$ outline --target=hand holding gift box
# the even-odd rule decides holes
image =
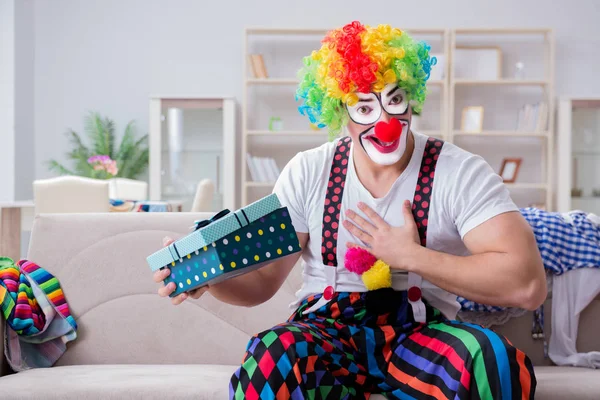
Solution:
[[[165,285],[174,282],[177,289],[170,294],[171,298],[183,292],[188,292],[206,285],[216,283],[255,270],[276,260],[301,251],[297,235],[286,207],[282,207],[276,195],[272,194],[234,212],[223,210],[208,220],[196,221],[195,231],[147,257],[147,261],[152,271],[169,268],[171,273],[164,281]]]

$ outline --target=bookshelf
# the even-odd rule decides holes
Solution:
[[[449,78],[450,93],[449,108],[450,141],[467,150],[482,155],[498,173],[503,158],[519,157],[527,168],[522,167],[515,183],[506,184],[518,206],[541,205],[553,211],[555,200],[553,179],[554,157],[554,35],[551,29],[514,29],[492,28],[488,29],[456,29],[451,32],[450,52],[453,56],[459,48],[498,48],[500,56],[498,71],[489,70],[491,76],[465,77],[456,73],[460,68],[458,59],[451,63]],[[464,132],[460,111],[466,106],[483,106],[485,110],[482,129],[478,132]],[[516,68],[520,63],[521,71]]]
[[[523,176],[507,186],[523,206],[532,203],[544,203],[548,209],[553,209],[552,158],[553,146],[554,46],[553,32],[548,29],[460,29],[428,28],[424,29],[405,29],[413,38],[426,40],[431,46],[431,54],[439,58],[428,84],[430,91],[421,116],[413,120],[415,130],[456,144],[482,156],[499,172],[498,148],[504,151],[506,157],[523,156],[518,152],[535,147],[538,156],[523,160],[527,170],[535,170],[538,176]],[[247,204],[271,191],[274,182],[254,182],[249,170],[247,154],[261,153],[274,156],[279,170],[298,152],[315,147],[325,142],[328,137],[326,130],[312,130],[306,119],[298,114],[294,94],[298,80],[294,75],[301,66],[302,58],[320,46],[320,41],[326,33],[325,29],[279,28],[255,27],[244,30],[243,67],[241,204]],[[498,77],[473,77],[458,75],[456,65],[456,48],[464,46],[493,46],[503,50]],[[548,107],[547,124],[541,129],[518,129],[517,125],[502,120],[494,112],[498,102],[503,104],[503,98],[494,99],[496,92],[501,92],[514,103],[514,110],[505,111],[506,118],[516,121],[519,110],[523,103],[529,101],[546,102]],[[478,133],[462,130],[460,112],[466,104],[480,105],[480,97],[487,100],[483,127]],[[508,68],[520,57],[511,53],[525,48],[525,76],[514,77]],[[263,54],[267,73],[266,77],[255,77],[250,59],[251,54]],[[284,128],[278,131],[268,130],[268,116],[282,114]],[[541,50],[529,51],[531,38],[535,38]],[[484,150],[491,150],[494,154],[486,155]],[[519,149],[516,155],[510,149]]]

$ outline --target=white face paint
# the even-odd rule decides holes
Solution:
[[[358,135],[362,146],[370,158],[376,163],[383,165],[390,165],[399,161],[406,150],[408,133],[410,128],[410,116],[408,110],[409,103],[405,91],[398,87],[395,82],[386,86],[380,95],[375,93],[359,94],[359,101],[353,106],[347,106],[349,116],[355,124],[365,125],[365,130]],[[381,128],[395,132],[400,131],[399,137],[394,135],[378,132]],[[392,141],[385,142],[379,137],[388,138],[392,136]],[[392,123],[392,127],[384,126]],[[397,129],[391,129],[395,124]],[[391,119],[396,119],[399,124],[394,121]],[[380,122],[383,126],[378,126]]]

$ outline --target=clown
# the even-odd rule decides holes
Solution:
[[[303,283],[296,295],[289,320],[250,338],[243,363],[230,380],[230,398],[363,399],[377,393],[393,399],[418,398],[533,398],[536,384],[531,363],[524,353],[510,345],[506,339],[480,327],[456,322],[457,295],[487,304],[535,309],[546,298],[546,284],[542,263],[531,231],[519,212],[501,179],[482,158],[441,140],[411,130],[412,114],[421,114],[427,93],[426,84],[435,61],[429,54],[429,46],[386,24],[373,27],[354,22],[327,33],[320,48],[305,58],[297,91],[299,110],[313,124],[330,131],[330,142],[297,154],[284,168],[273,190],[289,212],[302,248]],[[221,301],[248,307],[264,302],[277,292],[299,258],[291,257],[205,289]],[[164,287],[158,292],[165,297],[175,288]],[[185,294],[172,299],[177,305],[189,295]],[[157,273],[157,282],[168,272]]]

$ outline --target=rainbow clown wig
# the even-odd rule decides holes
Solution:
[[[310,122],[320,128],[327,127],[331,138],[337,136],[347,122],[347,114],[344,105],[354,105],[358,98],[357,93],[380,92],[386,85],[396,82],[406,93],[415,114],[421,113],[426,96],[426,82],[429,78],[431,67],[436,64],[436,58],[429,56],[430,46],[423,42],[417,42],[402,30],[385,25],[371,27],[355,21],[340,28],[330,31],[322,41],[322,47],[303,59],[304,65],[299,74],[300,82],[295,98],[303,103],[299,107],[300,114],[308,116]]]

